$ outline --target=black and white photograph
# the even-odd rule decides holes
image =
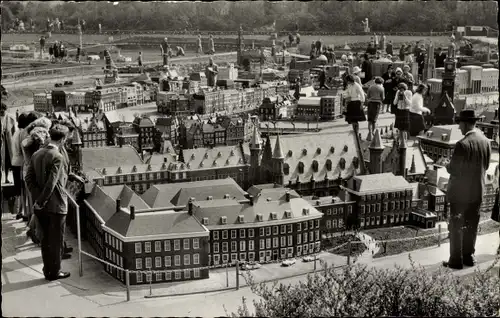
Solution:
[[[498,2],[490,1],[331,1],[1,1],[1,175],[2,258],[1,316],[10,317],[500,317],[499,113]]]

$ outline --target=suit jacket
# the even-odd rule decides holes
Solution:
[[[28,188],[34,200],[33,202],[43,207],[43,211],[46,213],[67,214],[67,196],[65,189],[68,177],[68,162],[66,158],[56,146],[49,144],[36,152],[32,157],[25,179]]]
[[[471,203],[482,202],[485,185],[485,176],[490,162],[491,152],[490,142],[481,131],[476,129],[467,133],[461,140],[456,143],[452,157],[450,162],[447,166],[447,170],[450,174],[447,192],[447,200],[451,203]]]

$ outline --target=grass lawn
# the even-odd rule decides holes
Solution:
[[[323,240],[322,247],[327,250],[343,244],[349,241],[356,242],[360,242],[359,238],[352,234],[348,234],[344,235],[340,235],[327,239]],[[366,250],[366,246],[363,244],[351,244],[351,256],[357,256],[361,254]],[[331,252],[333,254],[344,256],[348,256],[349,251],[347,244],[342,247]]]
[[[393,228],[385,228],[365,230],[361,231],[377,240],[385,240],[424,236],[435,233],[438,233],[438,229],[418,229],[410,227],[397,227]],[[386,243],[386,248],[384,253],[384,243],[380,248],[379,252],[374,255],[375,258],[398,254],[424,248],[437,245],[438,241],[438,236],[434,236],[415,240],[408,241],[392,242]],[[488,213],[481,213],[481,221],[485,220],[487,221],[479,226],[479,235],[487,234],[497,232],[500,228],[500,224],[489,219],[491,215]],[[446,234],[442,236],[441,243],[449,242],[448,235]],[[443,230],[442,232],[447,232]]]

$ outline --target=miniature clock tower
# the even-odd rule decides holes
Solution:
[[[455,56],[455,52],[456,46],[452,39],[450,44],[448,48],[448,53],[445,61],[444,62],[444,72],[442,76],[442,94],[447,93],[451,101],[453,101],[454,97],[455,82],[456,76],[456,69],[457,61]]]

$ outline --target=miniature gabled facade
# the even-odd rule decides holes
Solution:
[[[425,134],[417,137],[419,140],[420,146],[424,153],[427,155],[435,162],[442,158],[446,158],[450,159],[453,153],[454,147],[457,141],[458,141],[464,137],[459,128],[458,125],[446,125],[442,126],[434,126],[429,129]]]

